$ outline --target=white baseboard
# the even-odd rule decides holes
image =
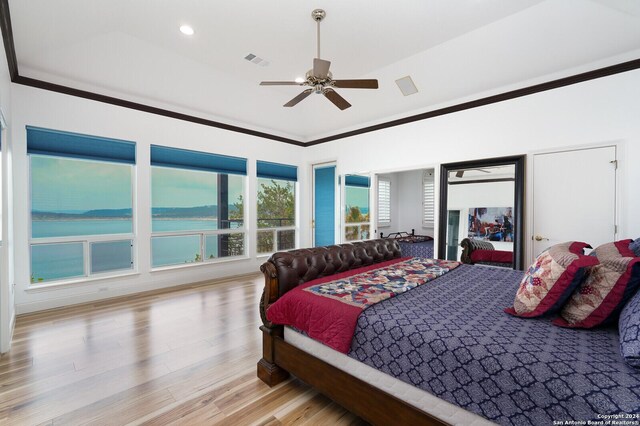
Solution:
[[[155,280],[141,284],[137,284],[133,286],[112,286],[108,292],[86,292],[71,296],[54,297],[53,294],[45,300],[41,300],[16,304],[16,314],[19,315],[32,313],[41,311],[106,300],[124,296],[166,289],[174,287],[177,289],[182,286],[221,282],[238,279],[245,279],[259,276],[260,272],[249,272],[251,273],[234,274],[218,277],[213,277],[209,280],[180,282],[174,278],[159,280]]]

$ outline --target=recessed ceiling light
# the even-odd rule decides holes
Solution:
[[[293,80],[297,83],[301,83],[305,82],[305,79],[302,77],[298,77]]]
[[[192,35],[194,34],[194,30],[191,26],[187,25],[182,25],[180,28],[180,30],[183,34],[188,35]]]

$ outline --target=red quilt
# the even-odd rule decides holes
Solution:
[[[513,259],[513,253],[509,251],[491,250],[475,250],[470,254],[471,261],[475,263],[480,262],[505,263],[512,263]]]
[[[313,338],[340,352],[348,353],[360,313],[369,306],[400,294],[434,279],[459,266],[460,262],[420,258],[400,258],[337,274],[311,281],[288,292],[267,309],[267,319],[273,323],[292,326]]]

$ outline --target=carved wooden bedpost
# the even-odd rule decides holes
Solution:
[[[268,321],[266,317],[266,311],[268,307],[278,299],[279,295],[277,275],[274,264],[270,262],[266,262],[261,265],[260,269],[263,273],[265,277],[265,285],[259,306],[260,314],[263,324],[260,328],[263,334],[263,358],[257,363],[257,373],[259,378],[264,382],[271,387],[283,381],[288,378],[289,373],[275,364],[275,337],[283,338],[284,328],[280,325],[275,325]]]

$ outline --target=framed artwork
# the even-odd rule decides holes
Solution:
[[[513,211],[513,207],[478,207],[469,209],[469,217],[468,238],[489,241],[499,241],[512,242],[514,226]]]

